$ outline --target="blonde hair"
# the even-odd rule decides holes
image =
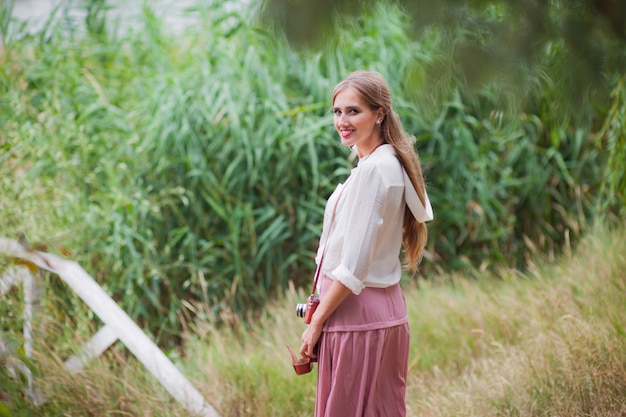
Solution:
[[[375,111],[382,108],[384,114],[381,126],[382,141],[393,146],[401,164],[407,173],[421,201],[425,205],[425,184],[418,155],[414,147],[415,138],[407,134],[404,129],[397,113],[393,110],[391,97],[387,83],[383,76],[379,72],[365,71],[356,71],[337,84],[333,91],[332,98],[333,104],[338,93],[346,89],[351,88],[358,92],[370,109]],[[415,271],[423,256],[423,250],[427,242],[428,232],[426,225],[416,220],[407,206],[404,213],[402,239],[405,251],[404,265],[408,270]]]

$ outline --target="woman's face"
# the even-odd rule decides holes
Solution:
[[[372,110],[367,106],[358,92],[352,88],[348,88],[339,92],[336,96],[333,104],[334,120],[335,127],[341,138],[342,145],[351,146],[355,145],[360,158],[372,152],[376,147],[382,143],[381,127],[377,125],[377,121],[382,120],[382,109]]]

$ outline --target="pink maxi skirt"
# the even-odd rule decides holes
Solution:
[[[352,294],[342,303],[325,324],[318,348],[318,379],[315,412],[315,417],[406,417],[406,406],[405,399],[409,346],[409,334],[408,321],[404,296],[399,285],[386,288],[366,288],[357,296]],[[320,292],[321,299],[333,281],[324,276]]]

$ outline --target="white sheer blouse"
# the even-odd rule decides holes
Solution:
[[[401,247],[403,218],[407,201],[415,200],[416,193],[406,175],[396,155],[392,145],[385,144],[380,146],[368,156],[361,158],[344,184],[339,184],[327,201],[324,216],[323,229],[316,258],[318,266],[323,253],[324,258],[321,272],[330,278],[340,281],[355,294],[359,294],[364,287],[384,288],[399,283],[401,275],[400,251]],[[411,207],[411,211],[421,221],[433,220],[432,210],[427,197],[425,208],[417,197],[418,208]],[[405,200],[405,186],[407,190]]]

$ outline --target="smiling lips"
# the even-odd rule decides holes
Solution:
[[[354,131],[352,130],[348,130],[340,129],[339,132],[342,138],[345,139],[349,137],[353,134]]]

